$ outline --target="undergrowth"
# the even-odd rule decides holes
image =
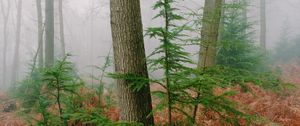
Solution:
[[[242,13],[247,5],[243,2],[239,2],[235,1],[225,4],[222,8],[224,12],[222,16],[221,28],[218,42],[217,65],[202,70],[192,67],[194,65],[190,53],[185,50],[186,45],[196,44],[198,47],[201,42],[201,38],[191,36],[187,33],[199,32],[201,28],[201,15],[193,13],[192,16],[197,21],[190,21],[179,14],[180,9],[175,7],[177,0],[158,0],[152,8],[159,12],[153,19],[162,19],[165,25],[147,28],[146,35],[152,39],[156,39],[160,41],[160,45],[150,54],[147,61],[151,72],[163,70],[163,75],[159,78],[144,78],[133,75],[109,74],[109,77],[116,79],[123,79],[132,82],[130,86],[134,91],[138,91],[144,87],[148,82],[159,85],[165,90],[160,90],[152,92],[153,96],[159,99],[159,103],[151,114],[167,110],[168,120],[168,125],[200,125],[196,117],[202,116],[209,111],[216,113],[214,116],[218,116],[226,125],[240,125],[240,120],[246,120],[248,125],[258,123],[259,117],[248,114],[239,109],[238,104],[227,98],[234,95],[239,92],[229,91],[218,94],[215,91],[216,88],[226,88],[240,85],[244,92],[250,91],[247,86],[247,82],[251,82],[264,88],[279,92],[283,90],[292,88],[292,85],[282,83],[279,78],[281,73],[266,65],[267,54],[254,44],[251,28],[253,24],[249,23]],[[89,88],[78,75],[74,67],[73,63],[69,61],[69,55],[58,61],[52,66],[47,68],[33,68],[26,78],[17,85],[14,96],[19,100],[21,104],[20,115],[32,125],[50,126],[85,125],[95,125],[99,126],[116,125],[142,125],[138,123],[115,122],[111,120],[105,115],[107,108],[113,106],[114,102],[111,96],[115,92],[106,89],[104,79],[106,71],[111,64],[110,53],[105,58],[106,61],[103,67],[96,67],[102,74],[96,78],[100,84],[96,90]],[[185,116],[186,120],[175,121],[173,117],[173,113],[179,113]],[[99,100],[105,96],[105,105]],[[104,95],[104,90],[108,91],[109,95]],[[194,106],[202,106],[201,110]]]
[[[162,78],[150,80],[154,83],[161,85],[166,91],[156,91],[152,94],[162,100],[155,110],[164,110],[166,107],[168,114],[168,125],[173,125],[179,122],[172,121],[172,113],[177,112],[185,115],[187,120],[183,121],[187,124],[190,125],[197,123],[195,119],[197,115],[193,115],[197,110],[191,113],[193,106],[200,105],[204,107],[207,110],[216,112],[224,121],[230,124],[238,124],[240,119],[253,120],[256,116],[251,116],[236,109],[236,104],[228,99],[227,97],[236,94],[233,92],[226,92],[220,95],[216,95],[213,90],[217,87],[228,87],[235,82],[228,76],[224,74],[219,74],[221,69],[213,67],[205,71],[200,70],[187,66],[187,64],[193,64],[190,57],[190,53],[186,52],[184,48],[186,42],[185,38],[189,38],[185,31],[192,29],[185,22],[184,25],[175,25],[187,20],[185,18],[177,14],[178,8],[174,8],[175,0],[159,0],[154,6],[154,10],[159,10],[160,13],[155,16],[154,19],[159,18],[163,19],[165,25],[161,27],[152,27],[147,30],[147,35],[151,37],[160,40],[160,46],[156,48],[150,56],[149,62],[150,70],[154,71],[162,69],[164,70],[164,75]],[[194,93],[199,94],[199,96],[195,97]],[[151,58],[153,57],[159,57],[157,58]]]
[[[15,96],[21,103],[21,108],[19,113],[27,120],[29,124],[33,125],[52,126],[58,126],[67,125],[70,123],[77,123],[92,124],[103,125],[111,123],[111,122],[104,114],[101,108],[97,109],[93,108],[93,106],[86,106],[85,99],[81,93],[80,90],[84,89],[84,83],[77,74],[72,63],[68,60],[69,54],[62,59],[57,61],[53,66],[46,68],[40,68],[36,69],[30,74],[17,86]]]

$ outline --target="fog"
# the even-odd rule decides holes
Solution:
[[[165,125],[198,125],[211,126],[234,125],[267,125],[300,126],[300,12],[300,0],[7,0],[0,0],[0,124],[16,126],[39,125],[43,126],[92,125]],[[142,23],[141,29],[138,5],[139,1],[141,10]],[[144,44],[142,43],[142,27]]]
[[[66,50],[73,55],[72,60],[74,61],[79,72],[82,77],[88,79],[91,74],[96,75],[100,73],[91,66],[95,65],[99,66],[105,62],[102,56],[106,56],[108,54],[112,44],[110,28],[109,0],[64,0],[63,7],[64,14]],[[299,0],[267,0],[267,44],[268,50],[272,50],[280,38],[280,35],[284,27],[289,27],[289,37],[294,38],[300,34],[300,26],[299,22],[300,16],[299,10],[300,2]],[[23,11],[21,30],[20,60],[19,64],[20,68],[18,72],[18,80],[20,80],[28,73],[29,67],[36,52],[37,48],[37,18],[35,0],[23,0]],[[12,67],[12,63],[14,52],[15,40],[17,7],[15,1],[11,1],[11,7],[9,12],[8,31],[8,35],[7,57],[6,64],[7,72],[3,74],[3,65],[0,66],[1,71],[0,76],[7,75],[6,84],[1,84],[1,88],[7,88],[10,82],[10,78]],[[153,11],[152,7],[155,1],[153,0],[141,0],[143,23],[145,29],[151,26],[154,26],[162,24],[160,20],[153,20],[152,18],[157,12]],[[250,21],[254,22],[255,40],[259,41],[259,4],[258,0],[251,0],[248,15]],[[186,0],[178,3],[177,6],[182,9],[182,13],[187,13],[189,10],[185,8],[196,9],[203,7],[204,0]],[[145,37],[146,51],[148,55],[158,44],[159,41]],[[55,22],[56,25],[55,30],[55,51],[57,58],[60,51],[58,20],[56,17]],[[3,15],[0,15],[0,30],[1,28],[0,46],[2,51],[4,45],[3,34],[3,25],[4,21]],[[198,46],[192,46],[186,49],[190,52],[195,53],[200,49]],[[4,0],[4,9],[8,8],[7,1]],[[1,55],[1,64],[3,61],[3,55]],[[56,10],[55,17],[58,15]]]

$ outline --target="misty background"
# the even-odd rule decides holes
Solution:
[[[91,83],[96,83],[88,77],[91,75],[97,76],[100,72],[92,66],[100,66],[104,63],[104,59],[102,56],[108,55],[112,43],[111,38],[109,6],[109,0],[64,0],[63,6],[65,34],[66,52],[70,53],[73,55],[72,59],[75,63],[80,75]],[[288,27],[288,34],[290,38],[294,38],[300,34],[300,25],[299,21],[300,17],[299,8],[300,4],[300,0],[267,0],[266,10],[267,16],[267,44],[268,50],[272,50],[276,45],[280,38],[283,29]],[[20,55],[20,68],[18,74],[18,80],[21,80],[27,73],[38,46],[37,33],[37,16],[35,0],[23,0],[21,36]],[[9,12],[8,31],[7,66],[6,65],[7,73],[2,73],[2,65],[0,67],[0,76],[7,74],[7,80],[6,84],[1,84],[1,89],[7,88],[10,81],[15,42],[17,8],[16,0],[11,0],[11,7]],[[152,19],[157,12],[153,11],[152,7],[155,1],[153,0],[141,0],[141,5],[144,30],[148,27],[162,25],[161,21]],[[259,0],[251,0],[248,16],[250,21],[254,23],[253,29],[255,33],[254,39],[258,42],[259,38]],[[182,9],[182,13],[186,14],[189,13],[187,8],[194,9],[198,9],[202,8],[204,4],[204,0],[185,0],[178,3],[177,6]],[[58,56],[60,50],[58,17],[55,20],[55,44],[56,48],[55,52]],[[148,55],[158,44],[159,41],[145,37],[146,51]],[[3,34],[3,16],[1,13],[0,18],[0,50],[2,50],[4,45]],[[192,46],[186,49],[195,54],[199,48],[198,46]],[[4,9],[8,7],[4,0]],[[59,16],[56,8],[55,17]],[[0,59],[2,64],[3,54],[2,54]],[[58,7],[57,1],[54,7]],[[44,9],[44,0],[42,5]]]

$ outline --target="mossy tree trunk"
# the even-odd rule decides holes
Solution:
[[[200,68],[207,67],[215,65],[216,61],[217,48],[217,44],[219,31],[219,26],[221,18],[222,8],[222,4],[223,0],[205,0],[205,5],[203,15],[203,26],[201,32],[201,41],[199,58],[198,67]]]
[[[217,46],[217,42],[219,41],[219,37],[220,29],[219,30],[221,20],[222,12],[222,5],[225,0],[205,0],[205,4],[203,14],[203,18],[202,20],[203,26],[201,30],[201,39],[199,55],[198,68],[199,69],[205,71],[205,68],[208,67],[214,66],[216,64]],[[193,123],[195,123],[198,109],[198,105],[194,105],[193,118]],[[198,100],[201,94],[197,94],[197,98]]]

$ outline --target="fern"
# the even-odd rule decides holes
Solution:
[[[53,66],[49,68],[45,68],[45,72],[43,74],[43,80],[46,84],[47,92],[49,96],[53,96],[55,99],[55,101],[58,106],[59,115],[62,120],[67,121],[63,119],[63,108],[62,97],[64,97],[64,95],[72,94],[76,94],[76,91],[82,84],[81,80],[79,79],[73,70],[73,66],[71,62],[67,61],[67,58],[70,56],[68,55],[63,58],[63,59],[56,62]]]
[[[181,26],[177,26],[175,22],[183,20],[185,18],[176,13],[178,9],[172,6],[177,1],[173,0],[160,0],[156,2],[153,8],[155,10],[159,10],[159,12],[154,18],[154,19],[158,18],[162,18],[165,23],[163,27],[158,27],[148,28],[146,34],[151,38],[155,38],[159,39],[161,43],[159,47],[154,50],[149,57],[158,56],[160,57],[156,59],[150,59],[149,62],[150,69],[155,70],[164,69],[164,77],[159,81],[166,90],[167,105],[169,118],[169,125],[172,125],[172,110],[174,103],[174,94],[173,90],[176,85],[176,74],[185,69],[189,69],[183,64],[188,63],[192,63],[189,57],[189,53],[185,52],[182,46],[179,42],[183,40],[179,37],[186,36],[183,32],[187,27],[186,25]]]
[[[250,119],[250,116],[241,112],[235,108],[235,103],[230,101],[226,97],[235,94],[231,92],[226,92],[220,95],[215,95],[213,90],[217,87],[227,87],[233,85],[236,83],[235,79],[240,82],[239,78],[231,77],[224,74],[217,74],[221,71],[228,72],[227,66],[220,67],[216,66],[216,67],[207,68],[205,71],[192,68],[183,65],[192,63],[189,56],[190,54],[184,51],[183,47],[184,37],[191,38],[191,37],[184,34],[184,30],[192,30],[185,25],[181,26],[177,26],[178,22],[186,20],[182,17],[179,17],[174,13],[179,10],[170,6],[176,1],[159,1],[154,5],[154,9],[160,9],[159,14],[154,17],[157,18],[163,18],[165,21],[165,26],[150,28],[147,31],[147,35],[151,38],[158,38],[161,42],[160,46],[155,49],[153,53],[149,56],[150,58],[154,56],[159,58],[149,60],[150,69],[154,71],[160,69],[164,70],[164,76],[157,80],[151,80],[152,82],[157,83],[167,90],[166,92],[160,91],[155,91],[154,95],[167,100],[162,100],[160,107],[167,107],[169,115],[169,125],[173,125],[171,112],[176,111],[185,115],[191,124],[195,123],[195,120],[197,109],[195,109],[192,117],[189,113],[185,111],[185,108],[201,105],[208,109],[216,112],[226,120],[231,120],[229,123],[237,123],[232,120],[237,120],[237,118],[245,118]],[[193,42],[190,44],[195,44],[194,42],[201,40],[198,38],[187,39]],[[169,16],[174,14],[176,18],[168,19]],[[179,108],[174,105],[181,105],[187,107]],[[191,94],[195,93],[200,95],[196,97]],[[194,24],[191,26],[201,26],[201,24]],[[233,119],[229,115],[236,115]],[[191,32],[197,31],[199,29],[197,28]],[[199,16],[194,14],[198,20]],[[224,71],[223,68],[227,68]]]
[[[72,63],[67,60],[70,55],[66,55],[62,60],[58,60],[54,65],[48,68],[40,68],[32,70],[28,77],[21,82],[16,88],[17,92],[22,92],[22,94],[17,93],[15,96],[20,99],[23,109],[22,113],[29,115],[28,113],[34,112],[33,113],[41,114],[43,118],[41,120],[37,120],[31,117],[32,121],[37,125],[55,126],[56,125],[60,126],[61,125],[67,125],[67,120],[64,116],[64,108],[68,107],[65,103],[66,99],[73,95],[77,95],[77,91],[83,84],[80,78],[77,76]],[[50,108],[54,106],[58,106],[58,110],[59,116],[56,116],[54,112],[49,111],[49,107]]]

